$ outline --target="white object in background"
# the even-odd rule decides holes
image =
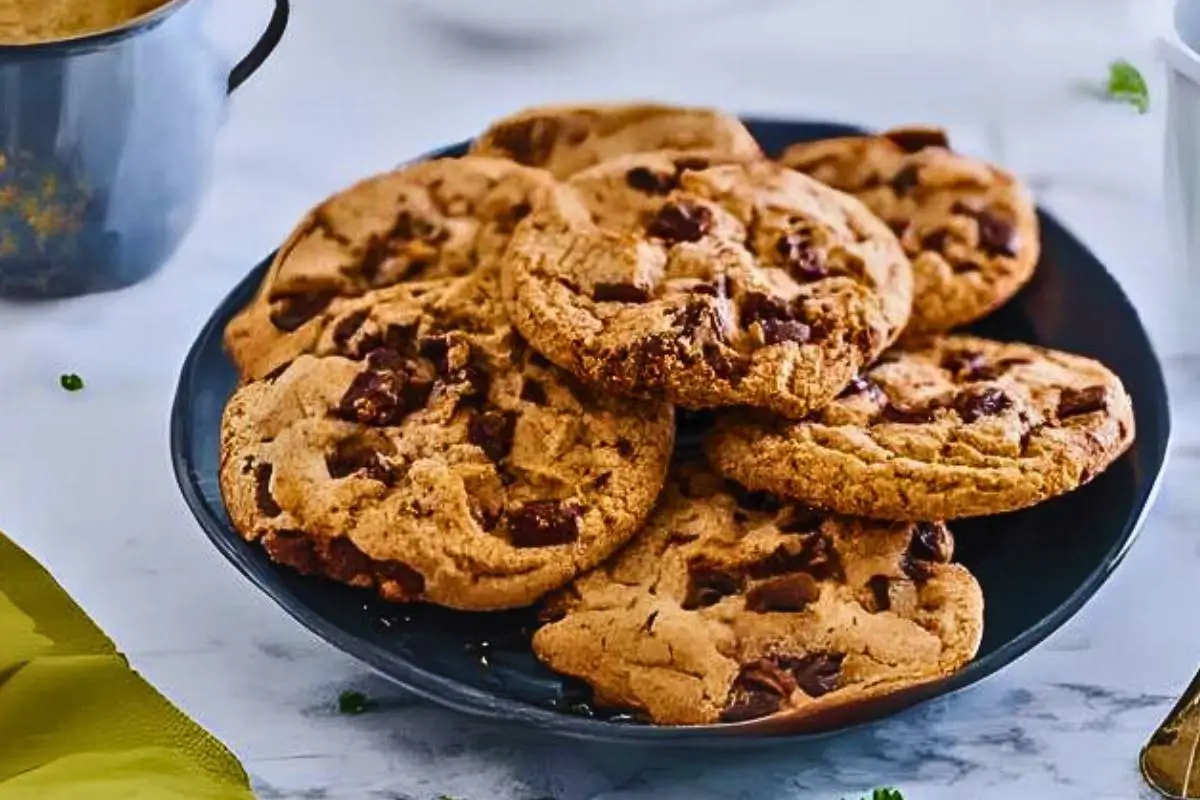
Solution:
[[[409,4],[427,16],[464,31],[495,38],[517,40],[556,38],[591,38],[637,27],[642,29],[671,20],[691,19],[725,6],[732,10],[738,10],[741,0],[408,0]]]
[[[1166,205],[1174,265],[1180,289],[1170,328],[1175,334],[1170,349],[1180,349],[1197,335],[1194,317],[1200,295],[1200,48],[1200,0],[1177,0],[1173,29],[1158,38],[1158,53],[1167,66],[1168,89],[1166,135],[1164,154]]]

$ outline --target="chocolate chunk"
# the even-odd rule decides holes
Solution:
[[[619,455],[625,459],[629,459],[633,456],[635,449],[632,443],[627,439],[623,438],[619,438],[616,443],[616,449]]]
[[[789,657],[777,657],[780,667],[788,671],[799,688],[806,694],[814,698],[822,696],[837,688],[840,671],[845,655],[841,653],[826,653],[809,654],[799,658]]]
[[[815,579],[806,573],[797,573],[773,579],[754,587],[748,594],[746,600],[746,610],[757,613],[778,612],[799,612],[804,610],[808,604],[816,601],[820,595],[820,588]]]
[[[919,127],[900,128],[884,132],[884,137],[895,144],[906,153],[915,153],[929,147],[936,147],[949,149],[949,143],[945,132],[937,128]]]
[[[1012,400],[1005,392],[993,386],[977,389],[969,388],[958,393],[954,400],[954,408],[965,423],[972,423],[983,417],[998,415],[1012,406]]]
[[[728,723],[742,722],[769,716],[779,711],[782,704],[783,698],[776,694],[759,690],[753,690],[738,693],[735,697],[730,699],[729,703],[720,716],[720,721]]]
[[[269,463],[262,462],[255,467],[254,472],[256,487],[255,495],[257,508],[268,518],[275,518],[284,512],[275,500],[270,491],[270,484],[273,472],[273,466]]]
[[[613,302],[638,304],[647,302],[650,298],[649,292],[643,288],[632,284],[618,283],[598,283],[593,287],[592,298],[595,302]]]
[[[601,491],[605,489],[611,481],[612,473],[611,471],[606,471],[595,477],[591,483],[592,488],[597,491]]]
[[[1056,415],[1061,419],[1107,410],[1108,405],[1108,396],[1107,387],[1097,385],[1082,389],[1066,388],[1061,392]]]
[[[448,356],[451,343],[450,337],[446,335],[438,335],[424,338],[420,341],[419,348],[420,355],[432,362],[438,374],[444,376],[449,372]]]
[[[544,386],[538,381],[531,378],[524,378],[520,396],[522,400],[533,403],[537,405],[544,406],[548,404],[548,397]]]
[[[470,362],[462,369],[457,371],[450,379],[452,383],[459,384],[462,388],[462,399],[469,403],[478,404],[486,401],[490,390],[491,382],[491,375],[487,368],[481,360],[477,358]]]
[[[909,225],[909,220],[896,218],[894,218],[885,220],[885,222],[890,229],[897,238],[903,237]]]
[[[802,506],[794,506],[787,521],[779,524],[780,532],[789,534],[810,533],[818,531],[824,520],[824,516],[816,510]]]
[[[882,410],[882,417],[884,421],[901,424],[925,424],[932,423],[935,419],[936,403],[925,407],[900,405],[890,402]]]
[[[311,291],[272,298],[273,307],[269,318],[275,328],[284,332],[293,332],[325,310],[332,302],[336,295],[331,291]]]
[[[295,530],[281,530],[267,533],[262,539],[264,548],[275,562],[292,568],[304,575],[312,575],[319,574],[321,570],[321,562],[313,542],[304,532]]]
[[[772,513],[778,511],[783,505],[779,499],[770,493],[762,491],[751,491],[735,481],[727,480],[725,485],[728,493],[732,495],[739,506],[748,510]]]
[[[987,211],[982,211],[976,217],[979,230],[979,247],[987,254],[991,256],[1016,257],[1017,253],[1017,238],[1015,228],[1012,223],[997,216]]]
[[[483,450],[486,456],[494,462],[498,463],[506,457],[511,450],[517,415],[509,412],[489,411],[472,417],[468,426],[468,440]]]
[[[511,159],[527,166],[541,166],[547,161],[563,129],[563,125],[559,120],[549,117],[538,117],[510,123],[494,129],[491,135],[494,144],[500,149],[507,152]]]
[[[867,581],[866,588],[869,593],[869,601],[867,610],[873,613],[877,613],[889,610],[891,606],[890,599],[890,579],[884,575],[874,575]]]
[[[798,318],[797,310],[778,298],[759,292],[747,292],[740,301],[739,311],[743,325],[748,326],[754,322],[766,320],[794,320]]]
[[[551,500],[540,500],[525,503],[519,510],[508,513],[508,525],[511,544],[519,548],[553,546],[572,542],[578,539],[580,518],[584,510],[576,503]]]
[[[923,250],[937,252],[943,252],[949,239],[949,231],[945,229],[938,229],[922,235],[920,241],[920,245]]]
[[[874,402],[883,402],[887,400],[887,395],[881,386],[868,376],[864,375],[857,375],[838,396],[839,400],[863,394],[868,395]]]
[[[397,351],[384,347],[378,347],[369,352],[366,360],[368,369],[382,372],[403,373],[408,373],[409,362]]]
[[[429,383],[413,377],[404,371],[385,371],[369,369],[356,376],[335,410],[336,415],[351,421],[380,426],[397,424],[410,412],[424,405],[432,388]]]
[[[804,233],[794,232],[783,236],[776,242],[776,249],[789,273],[797,280],[810,281],[825,277],[829,273],[819,252],[811,246],[809,238]]]
[[[946,526],[940,523],[926,522],[917,522],[914,528],[908,551],[913,558],[920,560],[941,563],[949,563],[953,557],[954,543],[953,538]]]
[[[331,478],[340,479],[361,473],[363,477],[390,485],[394,482],[395,474],[381,458],[381,454],[375,448],[373,443],[357,436],[338,442],[333,451],[326,455],[326,467]]]
[[[334,580],[349,582],[361,576],[372,575],[373,560],[346,537],[336,537],[329,542],[324,557],[325,574]]]
[[[340,353],[349,353],[347,347],[350,341],[366,321],[370,314],[369,309],[363,309],[349,314],[338,322],[334,328],[332,338],[335,346]]]
[[[383,346],[399,353],[409,356],[416,356],[419,349],[416,342],[416,336],[418,328],[418,322],[406,324],[389,324],[384,331]]]
[[[743,582],[741,577],[735,574],[707,564],[697,562],[689,565],[689,582],[686,595],[681,604],[683,609],[690,610],[707,607],[714,605],[724,597],[737,594],[742,590]]]
[[[647,226],[648,235],[663,239],[666,243],[697,242],[710,230],[714,220],[710,208],[688,201],[680,201],[665,204]]]
[[[654,171],[648,168],[640,166],[629,169],[625,177],[628,186],[638,191],[650,194],[667,195],[679,185],[675,174],[666,174]]]
[[[747,569],[752,578],[759,579],[799,572],[804,572],[820,580],[844,578],[844,572],[840,559],[831,539],[825,534],[818,532],[806,536],[798,551],[781,545],[768,555],[751,564]]]
[[[915,165],[907,165],[898,171],[891,179],[890,184],[893,191],[898,197],[902,197],[906,195],[913,189],[919,186],[919,168]]]
[[[804,323],[792,320],[765,319],[758,322],[762,329],[764,342],[768,345],[775,345],[786,342],[794,342],[798,344],[804,344],[810,340],[812,333],[810,326]]]
[[[425,580],[422,574],[407,564],[394,560],[374,561],[374,570],[381,579],[398,584],[401,597],[407,600],[416,600],[423,594],[425,587]]]

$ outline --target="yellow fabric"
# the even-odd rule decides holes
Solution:
[[[112,644],[42,568],[0,534],[0,800],[176,800],[253,800],[245,773],[232,753],[169,703],[131,669]]]

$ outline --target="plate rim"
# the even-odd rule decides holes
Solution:
[[[1149,410],[1158,430],[1148,431],[1156,464],[1149,479],[1138,486],[1136,514],[1126,522],[1126,532],[1073,592],[1041,619],[981,659],[974,659],[959,671],[916,688],[911,697],[899,707],[838,728],[811,732],[770,732],[755,730],[752,723],[691,726],[631,725],[577,715],[507,697],[428,671],[366,639],[348,633],[274,585],[271,577],[248,558],[244,540],[210,512],[191,468],[193,461],[189,432],[198,365],[215,340],[221,350],[226,313],[252,296],[278,250],[272,252],[249,271],[217,305],[190,346],[179,373],[170,416],[170,451],[175,480],[192,516],[218,551],[249,581],[302,626],[327,643],[419,697],[455,711],[490,720],[514,723],[545,733],[580,740],[618,744],[653,744],[680,747],[713,746],[742,740],[764,745],[808,742],[843,735],[879,724],[935,698],[952,696],[1013,664],[1072,619],[1108,580],[1139,537],[1162,485],[1171,452],[1172,426],[1166,383],[1161,363],[1138,313],[1119,282],[1085,243],[1052,214],[1038,206],[1039,222],[1067,239],[1103,270],[1135,324],[1139,348],[1152,357],[1147,366],[1156,383],[1139,402],[1153,404]],[[836,121],[743,116],[742,121],[752,128],[802,126],[864,131],[869,129]],[[460,154],[469,142],[461,142],[425,153],[405,163]]]

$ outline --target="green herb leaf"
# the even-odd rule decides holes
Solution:
[[[338,698],[338,709],[341,714],[352,715],[362,714],[375,708],[376,704],[375,701],[371,700],[363,693],[356,691],[343,691]]]
[[[78,392],[84,388],[84,383],[82,379],[79,375],[72,373],[60,375],[60,384],[63,389],[69,392]]]
[[[1112,62],[1109,66],[1109,74],[1106,90],[1108,97],[1112,100],[1131,104],[1141,113],[1146,113],[1149,108],[1149,92],[1146,82],[1137,68],[1129,62],[1123,59]]]
[[[873,791],[871,800],[903,800],[902,794],[897,790],[889,788],[880,788]]]

